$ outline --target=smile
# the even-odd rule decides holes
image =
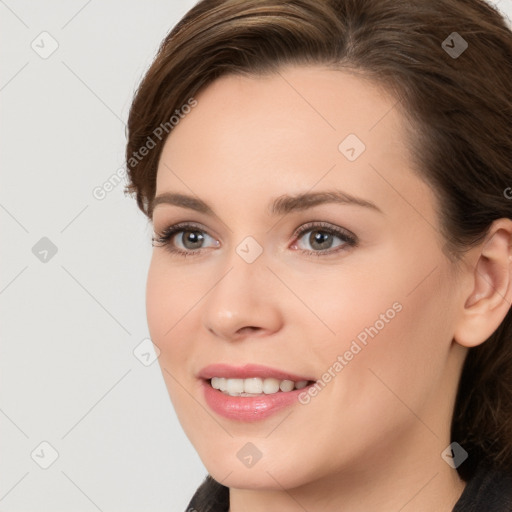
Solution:
[[[241,366],[235,366],[224,364],[212,364],[202,369],[197,375],[202,384],[203,397],[208,407],[215,413],[228,419],[241,422],[249,422],[263,420],[283,409],[299,404],[299,394],[307,391],[316,381],[309,376],[295,374],[277,369],[255,364],[248,364]]]
[[[230,396],[236,396],[247,397],[272,394],[280,392],[288,392],[302,389],[308,385],[309,381],[306,380],[294,381],[286,379],[280,380],[273,378],[264,378],[256,377],[243,379],[237,378],[232,378],[214,377],[210,379],[210,386]]]

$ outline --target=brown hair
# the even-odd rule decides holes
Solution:
[[[512,183],[512,35],[501,13],[482,0],[203,0],[196,4],[179,22],[163,41],[155,59],[138,88],[129,114],[126,159],[130,183],[125,192],[136,194],[138,207],[151,219],[155,193],[157,166],[164,142],[171,131],[169,121],[199,91],[220,76],[229,73],[254,75],[275,71],[287,64],[319,64],[360,72],[393,93],[401,112],[414,128],[410,137],[411,158],[423,177],[436,191],[440,205],[440,223],[449,255],[459,255],[484,238],[492,221],[499,218],[512,218],[512,202],[504,192]],[[462,373],[452,423],[452,438],[466,449],[471,457],[457,469],[464,479],[470,478],[479,462],[512,471],[512,317],[510,309],[502,324],[484,344],[469,350]],[[460,55],[449,54],[455,37],[462,37],[469,47]],[[149,147],[149,139],[154,143],[144,158],[134,157],[143,146]],[[162,125],[169,128],[161,135]]]

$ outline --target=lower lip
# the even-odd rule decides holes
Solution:
[[[208,381],[203,380],[204,397],[209,407],[218,414],[229,419],[240,421],[249,422],[262,420],[283,409],[292,405],[299,403],[298,398],[299,394],[307,390],[310,386],[297,390],[286,392],[279,392],[272,394],[263,394],[259,396],[251,397],[241,397],[228,395],[212,387]]]

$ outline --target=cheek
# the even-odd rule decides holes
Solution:
[[[320,393],[334,400],[347,401],[364,416],[371,413],[370,404],[378,408],[383,404],[400,403],[394,393],[411,405],[421,406],[443,374],[450,347],[453,312],[450,308],[449,273],[440,265],[436,267],[435,255],[422,259],[413,255],[395,254],[393,258],[379,258],[379,264],[365,265],[364,270],[348,269],[338,277],[334,275],[318,279],[315,286],[304,281],[296,288],[297,294],[308,299],[313,304],[316,317],[305,318],[306,309],[296,306],[295,321],[305,329],[308,345],[303,348],[309,360],[314,361],[317,373],[326,384]],[[399,256],[403,264],[397,265]]]
[[[414,281],[406,280],[389,287],[380,287],[378,293],[369,293],[359,300],[355,299],[349,307],[347,317],[355,320],[348,325],[347,336],[342,337],[343,353],[338,347],[337,354],[342,354],[351,359],[343,369],[344,379],[338,383],[338,391],[343,386],[343,393],[352,404],[354,410],[361,409],[363,416],[375,414],[379,408],[383,413],[398,406],[397,413],[403,415],[409,414],[401,402],[405,403],[414,410],[421,410],[443,377],[451,343],[449,303],[445,289],[436,274],[431,276],[412,292],[409,283]]]
[[[184,348],[191,345],[187,342],[194,334],[191,330],[191,323],[186,321],[194,314],[193,308],[200,298],[201,290],[196,286],[186,286],[183,274],[177,271],[163,261],[165,257],[154,254],[149,268],[146,287],[146,312],[148,327],[152,341],[157,345],[161,352],[159,359],[160,365],[174,374],[178,368],[183,368],[181,364],[188,355]],[[188,328],[184,337],[184,326]]]
[[[190,319],[194,313],[192,309],[197,300],[197,287],[184,286],[183,273],[178,272],[163,261],[162,256],[154,254],[149,268],[146,287],[146,316],[151,339],[160,350],[160,355],[158,359],[164,381],[178,418],[184,429],[188,433],[191,426],[205,419],[197,408],[189,393],[197,391],[190,388],[190,376],[186,372],[189,367],[188,362],[192,356],[190,339],[194,337],[195,326],[191,324]]]
[[[176,333],[183,322],[193,310],[195,305],[199,302],[205,291],[202,279],[195,274],[170,263],[163,250],[154,251],[149,267],[146,285],[146,312],[149,328],[156,341],[160,340],[165,346],[174,338]]]
[[[173,312],[176,312],[175,303],[176,301],[172,293],[168,293],[172,290],[172,280],[161,271],[159,263],[155,263],[155,256],[154,254],[149,268],[146,286],[146,311],[147,321],[152,340],[156,344],[158,345],[161,351],[165,350],[164,342],[167,332],[173,325],[175,321]]]

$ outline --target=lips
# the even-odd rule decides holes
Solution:
[[[232,366],[224,364],[214,364],[203,368],[197,376],[202,380],[203,395],[208,406],[216,413],[229,419],[240,421],[255,421],[264,419],[282,409],[299,403],[298,398],[299,394],[315,383],[315,379],[305,375],[299,375],[265,366],[250,364],[242,366]],[[252,387],[246,389],[253,392],[247,392],[245,387],[246,383]]]
[[[273,378],[279,380],[290,380],[295,382],[317,380],[310,376],[299,375],[265,366],[253,364],[247,364],[243,366],[233,366],[225,364],[213,364],[205,367],[199,372],[198,377],[203,379],[208,380],[214,377],[238,379],[255,378]]]

